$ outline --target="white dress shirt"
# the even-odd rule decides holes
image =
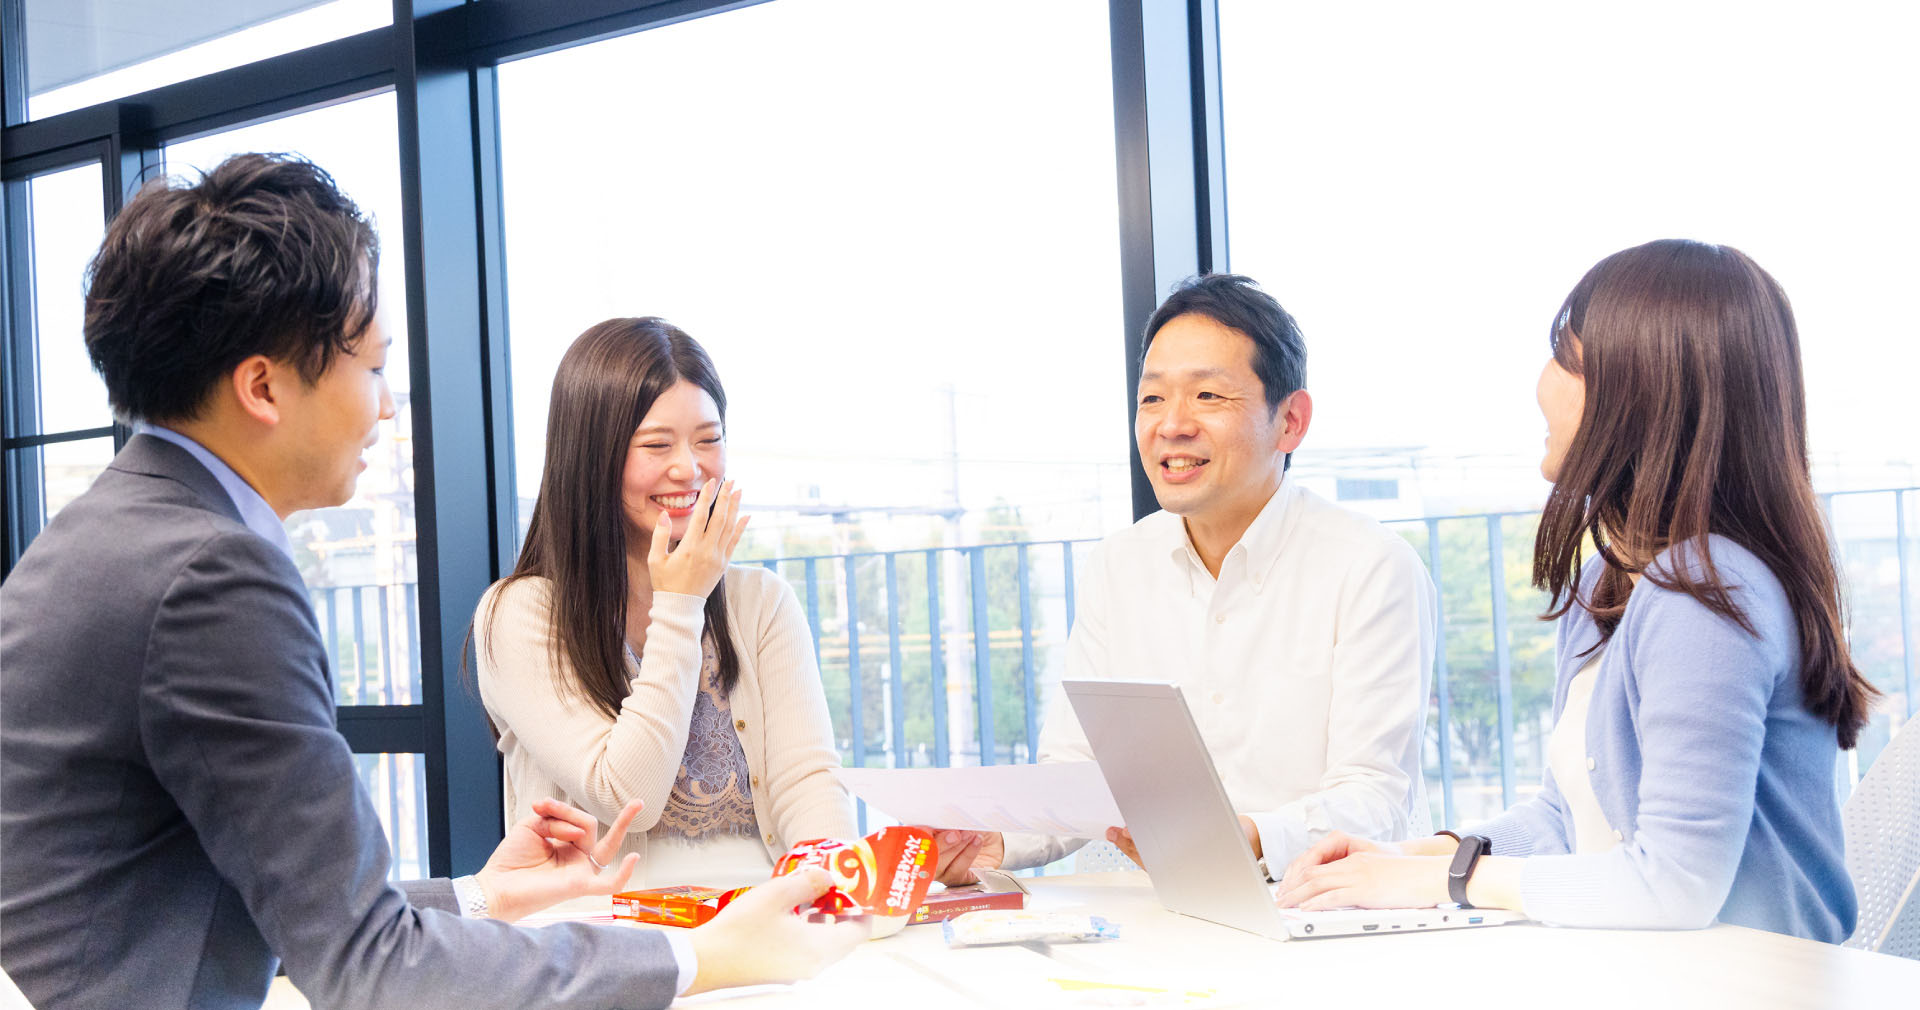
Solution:
[[[1193,549],[1181,517],[1159,511],[1102,541],[1076,584],[1077,607],[1066,658],[1066,678],[1170,682],[1181,686],[1233,807],[1257,824],[1267,864],[1277,868],[1334,828],[1371,839],[1401,839],[1430,830],[1420,757],[1435,643],[1436,609],[1432,583],[1412,547],[1379,524],[1285,481],[1223,560],[1216,580]],[[1054,685],[1040,742],[1040,760],[1088,760],[1092,752],[1062,691]],[[1049,863],[1078,847],[1075,841],[1009,833],[1004,865],[1016,867]]]

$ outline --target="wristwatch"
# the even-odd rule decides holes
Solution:
[[[1466,835],[1459,838],[1459,845],[1448,871],[1448,890],[1451,900],[1461,908],[1473,908],[1467,897],[1467,886],[1480,858],[1490,849],[1491,843],[1486,837],[1477,835]]]
[[[485,890],[474,875],[468,875],[451,880],[455,896],[461,908],[462,916],[468,918],[491,918],[489,904]]]

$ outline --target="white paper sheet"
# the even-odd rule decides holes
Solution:
[[[940,828],[1028,832],[1059,836],[1101,838],[1107,828],[1123,822],[1097,763],[1088,761],[979,767],[908,769],[835,768],[834,772],[850,791],[873,807],[904,824],[920,824]]]

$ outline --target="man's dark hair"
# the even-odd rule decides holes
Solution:
[[[1194,313],[1247,336],[1254,343],[1253,370],[1262,383],[1269,411],[1275,410],[1286,397],[1305,386],[1306,355],[1303,337],[1295,320],[1251,278],[1235,274],[1210,274],[1193,277],[1181,282],[1148,320],[1140,353],[1142,362],[1158,331],[1177,316]]]
[[[115,218],[89,268],[83,334],[92,363],[104,379],[113,411],[122,418],[160,422],[195,418],[219,382],[244,360],[257,354],[293,363],[304,380],[313,383],[363,336],[374,316],[378,241],[370,222],[324,170],[300,157],[278,154],[238,154],[226,160],[191,186],[166,178],[146,185]]]

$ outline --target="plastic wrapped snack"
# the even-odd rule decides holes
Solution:
[[[1003,944],[1037,941],[1046,942],[1075,942],[1118,938],[1120,927],[1099,916],[1055,912],[983,910],[970,912],[945,921],[943,927],[946,941],[951,946]]]

